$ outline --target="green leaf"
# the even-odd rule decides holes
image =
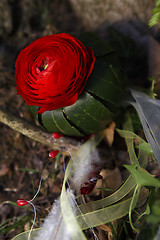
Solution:
[[[113,117],[113,115],[104,105],[89,94],[87,93],[82,94],[76,102],[76,103],[68,107],[63,108],[63,111],[69,122],[70,122],[78,128],[82,132],[86,134],[90,134],[104,129],[111,121]]]
[[[31,106],[27,105],[27,109],[32,113],[34,117],[38,120],[38,117],[37,112],[39,108],[38,106]]]
[[[134,178],[138,186],[142,187],[143,186],[149,186],[158,187],[159,189],[160,185],[160,181],[159,180],[155,178],[150,174],[142,168],[136,165],[124,165],[128,170]]]
[[[160,7],[160,0],[156,0],[156,6],[159,7]]]
[[[57,132],[61,133],[61,132],[56,123],[52,117],[52,111],[46,111],[41,115],[42,123],[43,125],[46,130],[50,132]]]
[[[160,200],[157,200],[153,205],[151,208],[151,216],[150,214],[147,218],[147,222],[157,223],[160,222]]]
[[[135,147],[137,148],[144,152],[145,153],[149,156],[153,156],[153,152],[150,146],[147,142],[144,142]]]
[[[76,124],[75,126],[70,123],[63,113],[63,110],[61,109],[57,109],[56,111],[52,111],[52,118],[53,118],[61,133],[62,133],[69,136],[78,136],[80,137],[85,136],[76,128]]]
[[[107,106],[108,103],[118,106],[120,106],[120,103],[122,98],[124,94],[124,85],[123,83],[125,78],[124,77],[123,72],[119,69],[114,67],[108,58],[109,64],[105,62],[106,57],[103,57],[101,58],[96,59],[95,65],[93,71],[90,76],[87,82],[85,89],[99,99],[103,101],[103,103]]]
[[[115,130],[119,133],[119,135],[124,138],[125,138],[126,143],[130,159],[131,163],[133,164],[137,164],[139,163],[134,148],[134,143],[133,141],[135,137],[136,139],[137,135],[132,132],[118,129]]]
[[[58,132],[64,135],[73,136],[77,136],[81,137],[84,135],[77,130],[74,126],[70,125],[70,124],[64,116],[62,112],[62,109],[58,109],[53,111],[48,111],[44,112],[41,116],[42,116],[42,122],[44,127],[50,132]]]
[[[153,206],[152,207],[152,213],[160,217],[160,200],[157,200]]]
[[[140,145],[143,144],[145,145],[146,144],[144,143],[149,144],[147,143],[141,138],[133,132],[125,130],[116,129],[117,133],[118,132],[121,137],[125,138],[130,158],[132,164],[140,164],[142,167],[146,165],[148,160],[148,154],[145,154],[147,153],[143,151],[141,147],[139,148],[138,159],[137,157],[136,153],[135,155],[134,144],[134,139],[136,139],[138,140]],[[138,149],[139,144],[138,146],[136,146]]]
[[[157,6],[157,7],[153,9],[152,14],[153,12],[153,15],[149,21],[149,27],[152,27],[157,24],[159,25],[160,15],[160,8],[158,7],[160,7],[158,3]]]
[[[83,32],[85,33],[74,33],[73,35],[78,39],[84,44],[86,48],[91,47],[94,52],[94,53],[96,57],[103,56],[107,54],[113,53],[114,51],[111,47],[105,40],[100,37],[95,33],[87,32]]]
[[[158,223],[160,223],[160,216],[154,215],[152,215],[152,214],[148,216],[147,221],[147,222],[151,222],[155,224]]]
[[[126,82],[125,84],[125,79],[124,72],[122,72],[120,63],[119,62],[116,55],[108,43],[103,39],[94,33],[82,33],[74,35],[87,47],[92,47],[93,50],[96,57],[96,60],[93,71],[91,75],[87,81],[86,89],[91,93],[98,97],[99,98],[107,104],[108,104],[108,102],[119,106],[119,105],[124,93]]]
[[[108,32],[109,30],[109,41],[111,45],[115,51],[121,61],[122,66],[124,67],[128,66],[128,62],[135,59],[135,56],[137,59],[138,50],[137,46],[133,39],[129,37],[124,36],[121,32],[117,30],[113,27],[109,27]]]
[[[147,206],[145,211],[140,215],[136,221],[137,222],[145,215],[149,215],[151,211],[150,208],[149,204],[147,202]]]

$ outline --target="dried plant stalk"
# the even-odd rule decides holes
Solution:
[[[13,129],[30,138],[45,145],[54,149],[60,149],[65,153],[63,154],[67,155],[69,154],[67,149],[68,147],[73,154],[78,148],[81,144],[80,141],[67,137],[63,137],[59,139],[54,139],[51,134],[43,130],[39,127],[35,125],[33,125],[25,120],[21,118],[17,117],[13,115],[7,111],[1,108],[0,109],[0,122],[1,122]]]

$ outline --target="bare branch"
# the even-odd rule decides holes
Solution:
[[[30,138],[45,145],[54,149],[59,149],[63,150],[64,154],[68,155],[67,147],[69,148],[72,153],[74,153],[78,148],[81,144],[79,143],[81,142],[74,139],[67,137],[63,137],[59,139],[53,139],[51,133],[48,133],[41,129],[40,127],[33,125],[25,120],[21,118],[19,118],[15,116],[1,108],[0,109],[0,122],[1,122],[13,129]]]

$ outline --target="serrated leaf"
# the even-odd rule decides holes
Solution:
[[[137,167],[137,165],[124,165],[128,170],[134,178],[136,181],[137,185],[141,187],[143,186],[147,186],[160,187],[160,182],[159,180],[155,178],[150,174],[142,168],[141,167]]]
[[[137,148],[144,152],[145,153],[149,156],[153,155],[153,152],[150,146],[147,142],[144,142],[135,147]]]

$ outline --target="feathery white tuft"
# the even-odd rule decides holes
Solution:
[[[40,230],[38,236],[33,240],[43,240],[41,239],[48,240],[71,240],[71,237],[65,225],[62,214],[60,204],[60,198],[58,198],[54,203],[52,207],[51,211],[47,217],[46,218]],[[69,190],[67,190],[67,193],[69,201],[73,207],[73,205],[75,200],[75,197],[73,193]],[[66,210],[67,212],[67,209]]]
[[[74,156],[73,159],[73,163],[72,161],[73,167],[73,175],[71,179],[70,178],[73,187],[78,193],[83,184],[89,180],[89,176],[91,172],[92,172],[95,167],[94,164],[99,165],[101,165],[101,162],[98,151],[96,148],[92,153],[89,154],[85,160],[79,156],[78,159],[80,161],[74,161]],[[82,154],[83,156],[83,153]]]

